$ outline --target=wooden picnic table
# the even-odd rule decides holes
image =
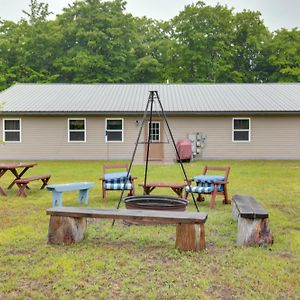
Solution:
[[[15,177],[15,178],[9,185],[7,189],[11,189],[15,183],[16,180],[21,178],[27,171],[28,169],[33,167],[37,165],[37,163],[33,162],[22,162],[18,163],[1,163],[0,166],[0,178],[8,171],[10,171]],[[4,196],[8,196],[7,195],[3,188],[0,185],[0,195]],[[22,168],[21,172],[18,172],[18,170],[16,170],[20,168]]]
[[[176,183],[158,182],[147,182],[146,185],[144,183],[140,183],[139,186],[141,186],[144,190],[144,194],[149,195],[154,189],[158,187],[161,188],[169,188],[173,190],[181,199],[183,191],[183,190],[186,185],[185,183]]]

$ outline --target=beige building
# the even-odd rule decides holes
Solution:
[[[194,158],[205,159],[300,159],[300,84],[291,84],[131,84],[18,84],[0,93],[1,112],[0,132],[3,142],[0,146],[0,156],[2,160],[66,160],[70,159],[83,160],[109,160],[130,159],[138,137],[149,96],[149,91],[154,90],[158,93],[176,143],[182,138],[190,138],[194,143]],[[153,105],[153,123],[150,131],[153,142],[151,146],[150,159],[160,161],[173,161],[176,157],[173,145],[156,98]],[[145,122],[137,149],[136,160],[142,162],[145,158],[145,151],[148,129],[148,118]]]

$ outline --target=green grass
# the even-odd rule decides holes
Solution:
[[[230,197],[236,193],[252,195],[266,208],[270,216],[269,221],[274,237],[274,244],[266,248],[243,248],[236,245],[237,225],[231,218],[231,206],[221,204],[221,197],[217,197],[215,210],[209,209],[209,200],[199,203],[200,209],[209,213],[206,225],[206,237],[207,249],[202,252],[180,252],[175,249],[175,226],[126,226],[118,221],[113,229],[110,221],[102,220],[90,221],[85,239],[81,242],[70,246],[55,246],[46,244],[49,218],[44,211],[51,206],[51,192],[38,190],[40,183],[32,183],[27,199],[16,197],[16,188],[9,192],[8,197],[0,197],[0,299],[209,299],[300,299],[300,161],[210,161],[185,164],[189,177],[201,173],[204,164],[215,165],[231,165],[229,189]],[[118,200],[119,192],[109,192],[107,201],[102,200],[99,178],[102,174],[102,161],[42,161],[26,175],[52,173],[51,183],[59,183],[81,181],[92,181],[97,184],[90,192],[89,207],[114,208]],[[179,165],[150,165],[149,170],[149,180],[174,181],[183,181]],[[78,206],[76,191],[63,194],[63,205],[68,206]],[[138,183],[143,181],[144,165],[134,165],[132,173],[138,176]],[[0,180],[2,186],[7,186],[13,177],[6,173]],[[162,188],[155,193],[172,195],[171,191]],[[191,201],[188,210],[195,210]],[[141,189],[137,187],[137,194],[142,194]]]

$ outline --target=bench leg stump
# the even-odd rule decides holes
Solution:
[[[60,217],[62,216],[51,216],[50,219],[48,233],[48,244],[70,244],[75,243],[83,239],[85,230],[86,230],[87,224],[86,218]]]
[[[176,227],[176,248],[183,251],[199,251],[205,249],[205,235],[204,224],[182,224],[178,223]]]
[[[268,226],[268,218],[262,219],[250,219],[239,217],[238,220],[238,229],[237,244],[244,246],[253,246],[257,245],[262,246],[266,246],[273,243],[273,239],[272,234]]]

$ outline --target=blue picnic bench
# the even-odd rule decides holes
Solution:
[[[82,203],[84,199],[84,204],[87,205],[88,203],[88,193],[90,188],[94,187],[94,183],[92,182],[78,182],[76,183],[55,184],[48,185],[46,186],[47,190],[52,191],[52,207],[58,206],[61,207],[62,205],[62,193],[68,191],[72,191],[77,190],[79,191],[78,198],[78,203]]]

